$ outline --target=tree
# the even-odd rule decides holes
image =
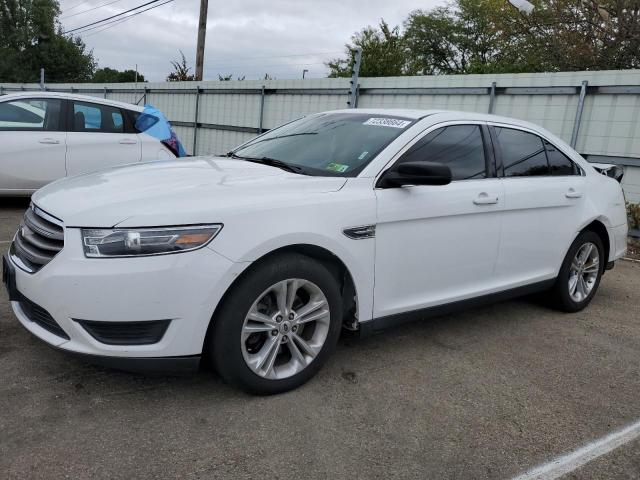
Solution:
[[[57,19],[60,12],[58,0],[0,0],[0,81],[11,82],[38,82],[40,75],[40,68],[44,68],[47,80],[51,82],[86,81],[90,80],[95,69],[95,62],[92,52],[87,50],[85,45],[79,37],[65,36]]]
[[[130,69],[121,71],[107,67],[96,70],[92,80],[93,83],[115,83],[136,82],[134,81],[142,82],[146,81],[143,75],[140,73]]]
[[[506,73],[527,72],[623,69],[640,68],[640,2],[636,0],[532,0],[536,6],[531,14],[522,13],[510,5],[507,0],[456,0],[449,6],[411,12],[403,24],[403,29],[390,29],[383,20],[378,28],[367,27],[353,36],[351,44],[347,45],[347,57],[328,62],[330,77],[349,76],[353,59],[352,49],[358,46],[364,49],[360,76],[378,76],[424,74]]]
[[[180,81],[191,81],[195,80],[195,75],[188,73],[192,69],[188,65],[184,54],[180,49],[181,60],[172,61],[170,62],[174,70],[167,76],[167,81],[173,82]]]
[[[355,48],[360,47],[362,51],[360,75],[365,77],[390,76],[404,75],[413,73],[410,69],[408,49],[398,26],[392,28],[382,19],[378,28],[369,26],[353,35],[350,44],[345,45],[347,57],[330,60],[327,64],[330,70],[329,77],[350,77],[355,55]]]

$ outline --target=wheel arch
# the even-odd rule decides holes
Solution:
[[[205,346],[209,340],[217,313],[224,303],[227,296],[245,276],[250,275],[252,270],[258,265],[278,255],[286,253],[297,253],[312,258],[326,265],[339,284],[342,298],[342,322],[350,328],[356,329],[359,309],[358,290],[350,269],[340,256],[326,248],[315,244],[307,243],[297,243],[279,247],[265,253],[255,260],[234,279],[225,291],[215,308],[210,320],[203,342],[202,353],[206,352]]]
[[[591,221],[584,226],[579,232],[591,231],[597,234],[601,239],[605,250],[604,254],[604,258],[606,259],[605,263],[608,262],[610,257],[612,244],[615,240],[607,227],[605,223],[606,220],[602,218],[596,218]]]

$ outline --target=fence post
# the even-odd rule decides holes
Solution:
[[[107,99],[107,87],[105,86],[106,87],[102,87],[104,88],[104,92],[103,97],[105,99]]]
[[[45,72],[44,68],[41,68],[40,71],[40,90],[43,91],[45,90]]]
[[[197,86],[195,95],[195,105],[194,124],[193,129],[194,127],[193,138],[193,155],[196,156],[197,154],[197,140],[198,124],[199,104],[200,88],[201,87]]]
[[[4,95],[4,88],[1,84],[0,87],[0,96]]]
[[[143,107],[147,102],[147,90],[148,90],[146,86],[145,85],[143,92]]]
[[[348,108],[357,108],[358,96],[358,86],[359,74],[361,63],[362,52],[362,48],[359,47],[355,49],[354,61],[351,80],[350,79],[350,84],[349,97],[347,102]]]
[[[263,131],[264,108],[265,96],[265,85],[262,85],[261,90],[260,106],[259,111],[259,133],[262,133]]]
[[[584,80],[581,85],[580,93],[574,124],[571,140],[570,144],[572,148],[576,148],[581,121],[584,105],[586,95],[587,91],[588,81]]]
[[[497,82],[493,81],[491,85],[490,90],[490,96],[488,112],[489,114],[493,114],[495,110],[496,90]]]

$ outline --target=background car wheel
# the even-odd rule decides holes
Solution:
[[[306,256],[297,254],[281,254],[273,257],[250,268],[228,294],[214,316],[212,334],[209,341],[209,354],[215,368],[225,381],[250,393],[261,394],[274,394],[295,388],[309,380],[321,367],[333,351],[341,330],[342,317],[340,291],[336,278],[324,265]]]
[[[578,312],[587,306],[593,297],[599,285],[606,262],[602,241],[598,235],[591,231],[586,231],[579,234],[571,246],[564,260],[554,287],[552,293],[555,306],[560,309],[567,312]]]

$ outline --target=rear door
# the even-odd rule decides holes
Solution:
[[[0,194],[27,194],[50,182],[66,175],[65,164],[66,138],[63,112],[64,104],[63,99],[47,98],[22,98],[0,102]]]
[[[67,153],[66,166],[69,175],[73,175],[90,172],[117,165],[138,162],[141,158],[141,143],[136,133],[128,133],[127,122],[129,121],[121,108],[84,101],[70,100],[69,122],[71,126],[67,139]]]
[[[553,278],[557,273],[569,246],[577,234],[584,204],[585,179],[579,166],[575,164],[559,149],[533,132],[524,129],[496,125],[491,128],[505,192],[505,207],[496,274],[506,288]]]

